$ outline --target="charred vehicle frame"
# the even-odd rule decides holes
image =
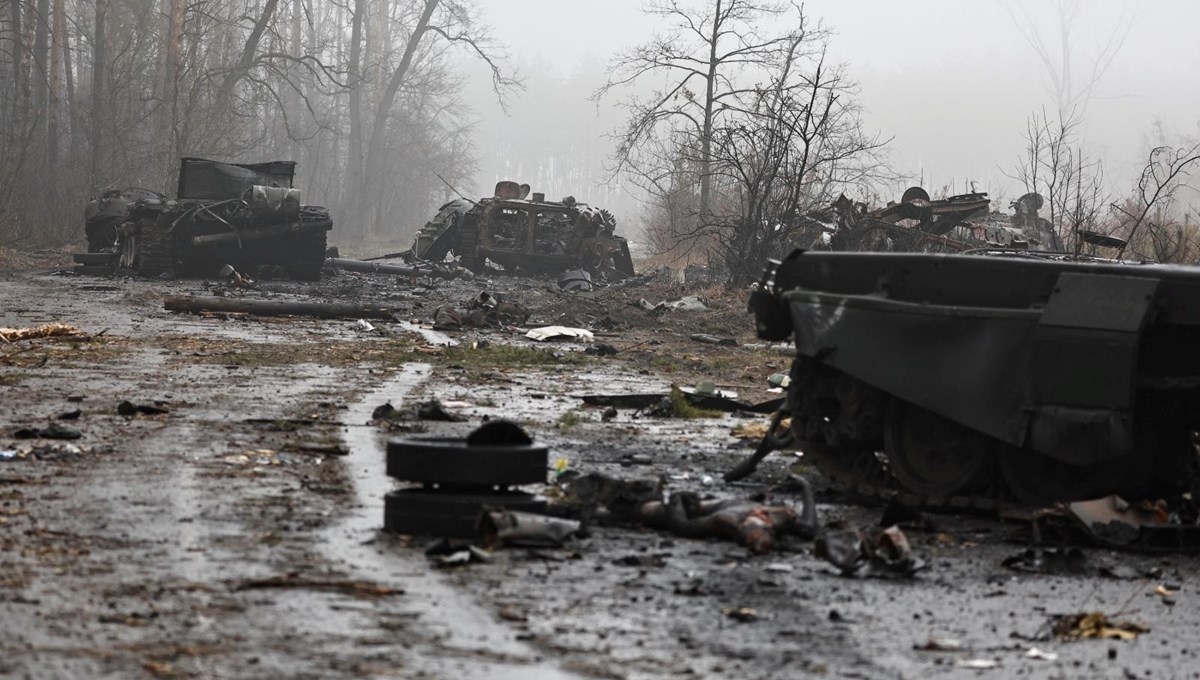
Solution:
[[[215,273],[223,264],[250,270],[263,266],[278,266],[293,278],[318,279],[325,257],[327,233],[333,223],[325,207],[300,205],[300,191],[292,186],[296,163],[280,161],[252,164],[230,164],[199,158],[181,158],[177,198],[170,199],[149,190],[134,188],[108,191],[91,201],[85,211],[85,227],[91,259],[108,257],[106,261],[147,277],[174,271],[205,275]]]

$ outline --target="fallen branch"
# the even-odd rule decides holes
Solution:
[[[395,315],[394,309],[382,305],[335,303],[255,300],[215,297],[202,297],[168,296],[164,301],[164,310],[198,314],[208,312],[247,313],[262,316],[301,316],[321,318],[360,318],[393,319]]]
[[[256,579],[243,582],[234,587],[234,591],[275,588],[295,588],[331,591],[357,595],[383,596],[400,595],[404,594],[404,590],[361,581],[349,581],[302,578],[294,574]]]

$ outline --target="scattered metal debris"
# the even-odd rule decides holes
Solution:
[[[480,518],[479,533],[483,545],[489,549],[504,545],[530,547],[559,547],[580,532],[581,525],[579,521],[537,514],[501,509],[485,509]]]
[[[869,535],[859,529],[842,524],[836,524],[821,531],[816,538],[815,555],[828,561],[848,576],[895,576],[910,577],[927,567],[926,563],[915,556],[904,533],[897,527],[891,526]]]

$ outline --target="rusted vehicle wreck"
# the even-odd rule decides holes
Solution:
[[[860,493],[889,496],[899,493],[930,503],[1038,503],[1119,495],[1129,498],[1161,497],[1187,490],[1196,478],[1200,392],[1200,269],[1172,266],[1070,261],[1061,256],[1029,253],[987,257],[966,255],[795,251],[785,262],[772,264],[751,300],[760,337],[774,342],[796,337],[787,408],[776,416],[775,447],[795,445],[829,477]],[[781,425],[783,415],[791,415],[790,429]]]
[[[168,271],[210,276],[227,264],[239,269],[252,271],[264,266],[276,266],[289,276],[302,279],[318,279],[325,257],[327,233],[333,223],[325,207],[300,205],[300,191],[293,186],[295,163],[280,161],[252,164],[232,164],[197,158],[182,158],[176,200],[149,190],[136,188],[107,191],[91,201],[84,212],[89,253],[76,255],[76,261],[88,267],[120,267],[143,276],[154,276]]]
[[[633,276],[634,270],[627,240],[615,235],[616,219],[610,212],[580,203],[570,196],[558,202],[546,200],[543,193],[529,194],[529,187],[508,180],[497,183],[493,197],[477,201],[461,198],[443,205],[436,216],[417,235],[411,252],[417,259],[438,262],[452,252],[465,268],[479,273],[489,260],[507,269],[519,269],[535,275],[554,274],[576,269],[620,279]]]

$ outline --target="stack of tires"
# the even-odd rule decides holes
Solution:
[[[480,515],[485,508],[502,508],[530,512],[543,512],[546,505],[544,498],[512,488],[523,485],[545,484],[547,475],[548,453],[546,447],[534,445],[514,424],[493,423],[484,426],[467,438],[408,438],[394,440],[388,443],[386,472],[390,477],[415,485],[389,492],[385,497],[384,530],[392,533],[463,538],[476,537]],[[493,425],[501,433],[520,432],[520,437],[490,437],[488,431]]]

